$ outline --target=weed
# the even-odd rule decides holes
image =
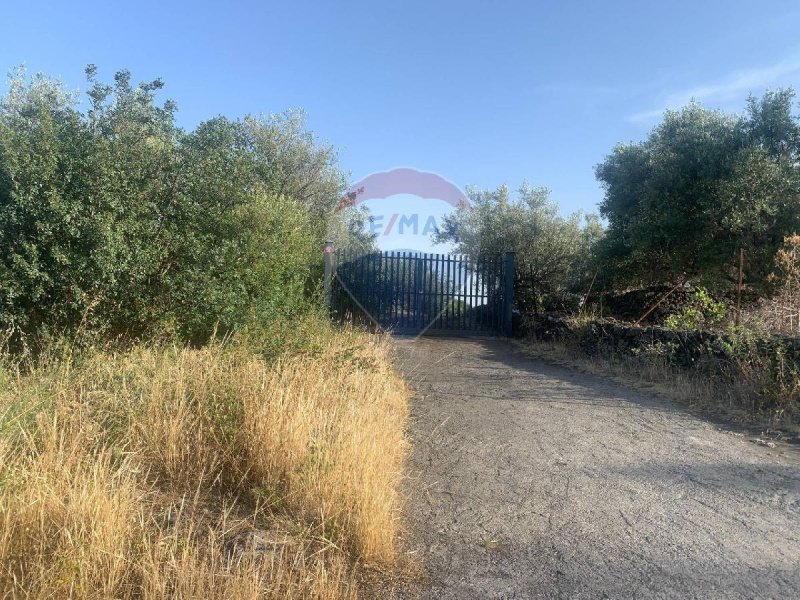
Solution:
[[[389,567],[396,563],[395,545],[402,507],[399,487],[408,446],[404,431],[408,414],[406,385],[388,367],[388,348],[384,338],[347,330],[322,332],[307,345],[265,358],[252,336],[245,335],[201,348],[185,348],[167,344],[142,344],[124,352],[89,350],[65,358],[60,352],[23,367],[5,360],[0,369],[0,593],[3,597],[228,598],[300,597],[344,598],[354,595],[357,565]],[[248,530],[269,540],[244,553],[231,554],[232,542]],[[341,348],[348,349],[342,360],[330,360]]]
[[[691,295],[689,304],[681,312],[670,315],[664,321],[666,328],[685,330],[712,327],[723,321],[727,312],[726,305],[713,299],[705,288],[699,288]]]

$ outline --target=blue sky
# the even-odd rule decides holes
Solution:
[[[341,165],[357,180],[373,172],[403,165],[440,173],[460,186],[494,187],[505,182],[514,187],[523,181],[550,187],[563,212],[594,209],[603,196],[592,169],[617,142],[643,139],[665,108],[681,106],[693,96],[707,105],[739,112],[748,93],[800,83],[800,3],[795,1],[555,2],[276,2],[234,1],[40,2],[6,2],[1,12],[0,65],[7,70],[24,62],[30,72],[40,71],[62,78],[70,88],[84,89],[83,70],[86,63],[97,63],[101,76],[110,80],[115,70],[128,67],[137,81],[162,77],[167,85],[164,96],[178,101],[180,123],[187,128],[218,114],[271,113],[294,107],[306,109],[310,128],[339,149]]]

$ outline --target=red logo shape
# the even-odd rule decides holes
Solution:
[[[382,199],[399,194],[409,194],[425,199],[444,201],[454,207],[471,207],[465,194],[455,185],[446,179],[435,173],[419,171],[411,168],[397,168],[389,171],[375,173],[368,176],[348,189],[338,206],[337,210],[349,206],[355,206],[366,201],[376,199]]]

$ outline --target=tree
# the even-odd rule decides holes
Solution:
[[[800,147],[800,126],[792,113],[792,105],[795,95],[792,88],[768,91],[759,99],[751,95],[747,101],[747,116],[746,126],[751,142],[765,150],[767,154],[777,160],[783,160],[796,161]]]
[[[440,232],[433,237],[436,243],[453,242],[458,252],[474,257],[512,251],[516,253],[520,273],[529,278],[539,295],[552,295],[574,290],[582,270],[587,270],[590,248],[602,230],[595,216],[588,216],[587,227],[582,227],[583,215],[578,212],[564,219],[560,214],[557,204],[550,199],[548,188],[521,185],[516,198],[512,198],[506,185],[492,191],[467,189],[471,208],[462,207],[444,218]]]
[[[0,327],[29,333],[72,332],[82,325],[110,336],[145,336],[168,328],[187,340],[202,340],[216,329],[223,332],[255,319],[289,315],[307,304],[310,278],[321,271],[321,242],[345,183],[335,161],[335,153],[305,129],[300,112],[262,118],[210,119],[188,133],[175,124],[176,104],[157,101],[161,80],[132,85],[130,72],[118,71],[111,85],[98,82],[96,67],[87,67],[89,107],[85,114],[78,110],[75,95],[40,74],[29,81],[21,70],[12,75],[8,93],[0,102]]]
[[[797,124],[791,113],[792,90],[767,93],[760,101],[750,98],[747,116],[730,115],[692,103],[679,111],[667,111],[663,120],[644,142],[619,145],[595,171],[606,192],[599,209],[608,220],[608,232],[598,249],[602,259],[609,264],[619,284],[653,284],[695,278],[714,288],[727,288],[734,282],[739,249],[746,249],[748,280],[755,283],[764,281],[774,254],[784,235],[797,225]]]

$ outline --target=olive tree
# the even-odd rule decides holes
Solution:
[[[169,329],[185,339],[202,340],[214,332],[236,328],[249,320],[287,316],[309,303],[309,280],[320,274],[321,246],[332,213],[344,188],[344,178],[336,164],[335,153],[306,130],[300,112],[267,117],[213,118],[186,132],[175,123],[176,103],[157,99],[164,85],[159,79],[134,85],[129,72],[120,70],[109,85],[98,81],[96,68],[87,68],[89,109],[81,113],[76,96],[43,75],[28,78],[21,70],[12,74],[8,92],[0,101],[0,328],[32,333],[66,333],[84,326],[111,336],[141,337]]]
[[[692,103],[678,111],[667,111],[662,121],[643,142],[618,145],[595,171],[606,192],[599,211],[608,221],[608,230],[599,250],[620,284],[666,283],[687,278],[702,280],[706,285],[717,288],[729,287],[736,279],[739,251],[746,250],[746,279],[755,286],[763,285],[781,241],[800,226],[798,160],[798,121],[791,111],[793,91],[782,90],[749,100],[747,114],[733,115]]]
[[[566,217],[561,215],[558,206],[550,197],[548,188],[522,185],[514,198],[506,185],[493,190],[467,189],[471,207],[463,206],[444,218],[441,229],[434,237],[436,243],[454,242],[457,251],[474,257],[512,251],[516,253],[519,276],[527,279],[538,298],[534,296],[534,310],[541,300],[574,290],[581,285],[586,270],[590,269],[590,253],[596,238],[602,235],[602,228],[596,217],[576,213]]]

